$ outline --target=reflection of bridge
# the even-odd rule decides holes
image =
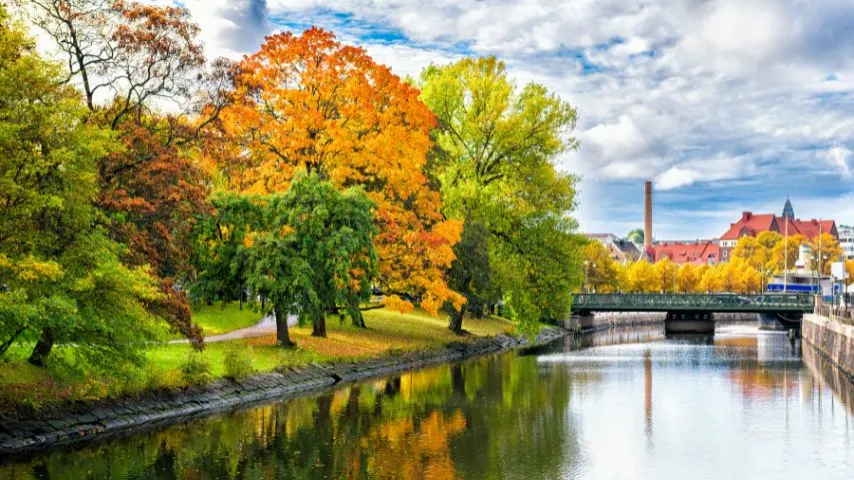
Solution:
[[[714,332],[713,313],[755,313],[773,317],[783,321],[799,320],[804,313],[812,312],[814,308],[814,299],[811,295],[797,294],[774,294],[752,295],[722,294],[580,294],[575,297],[572,307],[572,314],[584,317],[596,312],[666,312],[666,332]]]

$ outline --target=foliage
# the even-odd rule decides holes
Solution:
[[[490,235],[489,257],[493,272],[492,283],[507,305],[524,324],[531,325],[541,318],[561,318],[569,308],[571,292],[582,282],[580,240],[571,235],[577,225],[568,215],[575,207],[575,177],[557,171],[553,164],[557,154],[576,147],[577,141],[569,135],[575,124],[576,110],[540,85],[530,84],[518,90],[507,77],[504,64],[491,58],[467,58],[446,66],[430,66],[421,73],[421,98],[438,118],[438,126],[433,132],[435,146],[432,150],[430,172],[441,189],[445,215],[449,217],[482,223]]]
[[[371,282],[376,272],[376,255],[373,245],[375,231],[372,222],[372,212],[375,205],[361,190],[351,189],[343,193],[339,192],[328,182],[322,181],[316,173],[296,178],[285,195],[274,195],[264,199],[264,230],[253,237],[248,260],[249,284],[255,291],[271,300],[278,316],[293,311],[298,314],[301,323],[311,322],[314,336],[326,337],[325,317],[329,313],[337,313],[340,304],[353,315],[352,309],[358,310],[359,302],[369,299]]]
[[[226,351],[223,358],[223,363],[225,372],[224,377],[235,380],[240,380],[253,373],[252,361],[249,355],[245,349],[234,346]]]
[[[815,269],[825,275],[830,275],[832,263],[839,261],[839,258],[843,256],[843,251],[837,238],[828,233],[823,233],[814,239],[809,243],[812,253],[815,265]]]
[[[447,301],[459,308],[464,298],[447,287],[444,273],[454,259],[452,248],[460,239],[461,223],[442,218],[439,194],[431,189],[423,172],[430,141],[428,133],[435,118],[419,100],[417,90],[403,82],[386,67],[376,64],[362,49],[341,44],[329,33],[312,27],[300,35],[282,33],[268,37],[260,51],[243,59],[234,80],[234,104],[224,110],[217,125],[218,142],[213,148],[221,157],[213,160],[230,183],[230,187],[242,193],[266,194],[286,191],[300,173],[312,173],[342,189],[360,185],[377,207],[375,248],[379,261],[377,283],[396,306],[412,308],[400,298],[418,298],[422,306],[434,312]]]
[[[99,213],[92,203],[98,193],[96,161],[116,148],[108,131],[84,122],[85,110],[74,90],[63,85],[58,70],[38,57],[32,44],[0,9],[0,105],[0,196],[4,199],[0,211],[0,282],[5,286],[0,295],[0,356],[14,343],[38,341],[30,359],[35,364],[42,365],[56,344],[75,345],[80,356],[90,360],[95,367],[108,368],[109,361],[139,361],[141,351],[154,336],[153,319],[144,308],[160,299],[146,268],[129,268],[120,261],[121,249],[98,224]]]
[[[449,287],[465,296],[466,302],[459,310],[450,305],[448,309],[450,318],[449,329],[457,333],[462,333],[462,324],[465,313],[469,312],[479,317],[483,316],[490,303],[494,303],[494,291],[491,284],[491,271],[489,261],[489,233],[481,222],[475,221],[467,221],[465,225],[460,243],[455,246],[454,251],[456,258],[452,265],[449,276]]]
[[[619,283],[619,267],[616,262],[612,259],[607,248],[600,242],[596,240],[590,240],[583,246],[582,251],[584,259],[584,267],[586,271],[587,282],[590,288],[591,292],[602,293],[613,293],[617,291]]]
[[[190,352],[180,368],[184,382],[189,385],[200,385],[208,383],[212,380],[211,367],[210,363],[201,353],[195,352]]]
[[[627,239],[631,241],[637,245],[644,245],[644,237],[645,233],[642,228],[637,228],[630,231],[626,236]]]

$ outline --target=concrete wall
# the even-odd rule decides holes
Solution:
[[[809,314],[804,316],[802,327],[802,336],[804,341],[834,363],[850,378],[854,378],[854,326],[841,323],[819,315]]]

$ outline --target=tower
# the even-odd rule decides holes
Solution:
[[[782,218],[791,221],[795,219],[793,208],[788,195],[786,200],[782,214]]]
[[[644,247],[646,248],[651,247],[653,243],[652,222],[652,181],[646,181],[645,184],[644,200],[645,204],[644,215]]]

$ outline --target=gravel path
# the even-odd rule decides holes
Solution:
[[[243,338],[252,338],[275,334],[276,330],[275,319],[272,314],[266,316],[258,323],[253,326],[232,331],[224,334],[205,337],[205,343],[213,343]],[[297,324],[298,319],[296,315],[289,314],[287,318],[287,323],[290,328]],[[188,339],[171,340],[167,343],[174,344],[190,343]]]

